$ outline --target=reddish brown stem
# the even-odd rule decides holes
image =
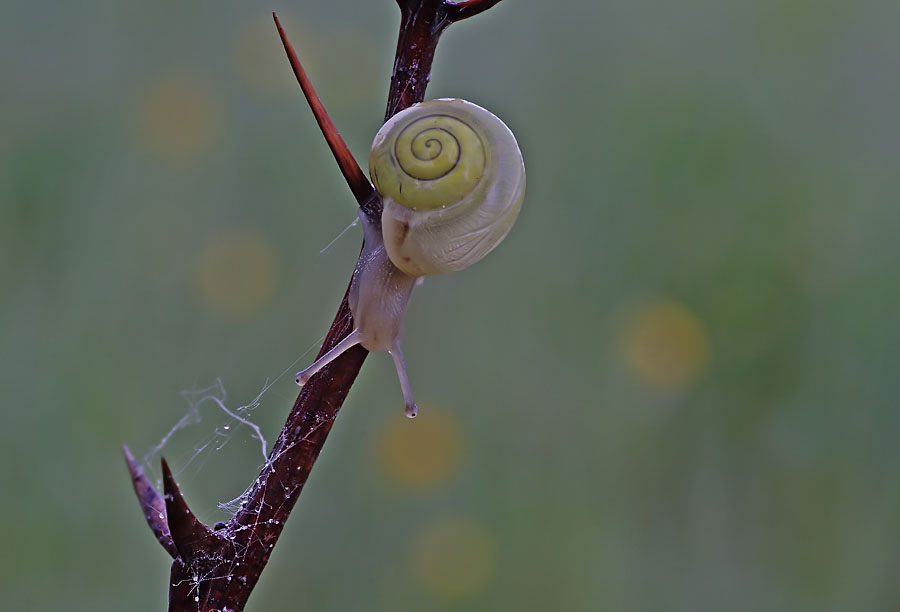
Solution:
[[[174,557],[170,575],[169,612],[201,612],[242,611],[303,488],[343,402],[368,353],[358,345],[342,355],[303,387],[258,478],[247,492],[240,510],[223,527],[213,530],[202,524],[191,512],[167,464],[163,461],[164,498],[154,489],[125,447],[124,451],[134,487],[146,519],[161,545]],[[401,10],[401,24],[385,119],[423,99],[440,34],[449,24],[484,11],[500,0],[471,0],[456,4],[443,0],[398,0]],[[350,154],[312,86],[276,17],[278,32],[300,85],[342,172],[358,203],[370,219],[380,219],[381,201]],[[346,292],[318,356],[330,350],[353,329]]]
[[[413,2],[398,0],[401,10],[401,22],[395,61],[392,73],[387,108],[385,114],[385,121],[399,111],[423,100],[428,83],[435,50],[442,32],[450,23],[448,12],[448,4],[442,0],[421,0]]]
[[[445,0],[397,0],[401,10],[401,25],[386,112],[385,121],[399,111],[423,100],[429,80],[435,50],[441,34],[451,23],[462,20],[480,13],[497,4],[501,0],[472,0],[456,3]]]

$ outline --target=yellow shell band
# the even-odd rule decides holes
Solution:
[[[377,192],[412,210],[431,210],[441,208],[460,200],[476,187],[484,174],[486,166],[486,148],[475,126],[465,118],[438,112],[424,104],[405,111],[403,116],[397,116],[398,124],[387,123],[391,129],[383,129],[376,137],[370,156],[370,173]]]

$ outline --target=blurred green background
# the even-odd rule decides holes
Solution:
[[[449,28],[438,49],[428,97],[465,97],[498,113],[517,133],[528,168],[528,194],[518,225],[497,252],[466,272],[430,280],[418,291],[407,317],[405,348],[421,416],[408,422],[390,358],[373,354],[363,369],[248,608],[262,610],[889,611],[900,609],[900,405],[898,110],[900,106],[900,3],[883,0],[789,0],[562,2],[507,0],[485,14]],[[190,504],[205,522],[225,519],[216,503],[237,497],[255,476],[262,460],[259,442],[211,402],[180,394],[222,382],[230,409],[251,403],[266,382],[309,363],[345,289],[361,241],[358,227],[320,253],[355,217],[355,206],[292,78],[268,13],[276,9],[334,120],[361,162],[383,115],[399,17],[394,1],[33,2],[10,0],[0,10],[0,375],[3,390],[0,586],[4,610],[163,610],[169,560],[142,520],[119,450],[126,441],[157,478],[160,454],[171,460]],[[274,382],[251,415],[272,443],[298,391],[289,375]],[[157,452],[152,449],[184,415],[189,422]]]

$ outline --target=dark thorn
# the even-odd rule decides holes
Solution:
[[[200,542],[213,534],[211,530],[196,518],[187,505],[164,457],[161,461],[162,466],[165,501],[169,527],[172,539],[181,559],[187,561],[191,559],[195,550]]]
[[[159,542],[174,559],[179,555],[171,536],[166,516],[166,509],[165,502],[147,478],[127,446],[123,444],[122,449],[132,480],[133,487],[144,515],[145,519]]]
[[[469,18],[485,11],[496,5],[501,0],[465,0],[458,2],[451,2],[445,1],[445,5],[448,11],[449,21],[454,22]]]
[[[304,70],[274,11],[273,18],[293,71],[321,130],[348,185],[360,206],[370,200],[374,193],[374,189],[353,157],[329,116]]]

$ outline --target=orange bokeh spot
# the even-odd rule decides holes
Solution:
[[[423,490],[435,487],[447,481],[459,466],[461,455],[461,435],[459,427],[451,417],[426,405],[415,419],[391,418],[379,434],[377,441],[376,452],[379,464],[389,479],[403,486],[413,489]]]
[[[701,320],[686,306],[668,299],[661,299],[638,308],[629,315],[623,335],[623,351],[626,362],[641,378],[652,385],[669,390],[680,390],[696,382],[705,372],[709,357],[709,343],[707,331]]]
[[[270,244],[261,234],[252,231],[241,230],[225,232],[212,238],[203,248],[196,260],[195,273],[195,285],[202,302],[213,311],[228,318],[239,318],[252,314],[268,303],[274,293],[278,277],[278,260]]]
[[[224,109],[217,96],[196,77],[185,73],[173,73],[162,77],[151,83],[141,95],[138,104],[136,126],[136,137],[141,144],[161,159],[174,165],[182,165],[202,159],[210,150],[221,134],[224,122]]]

